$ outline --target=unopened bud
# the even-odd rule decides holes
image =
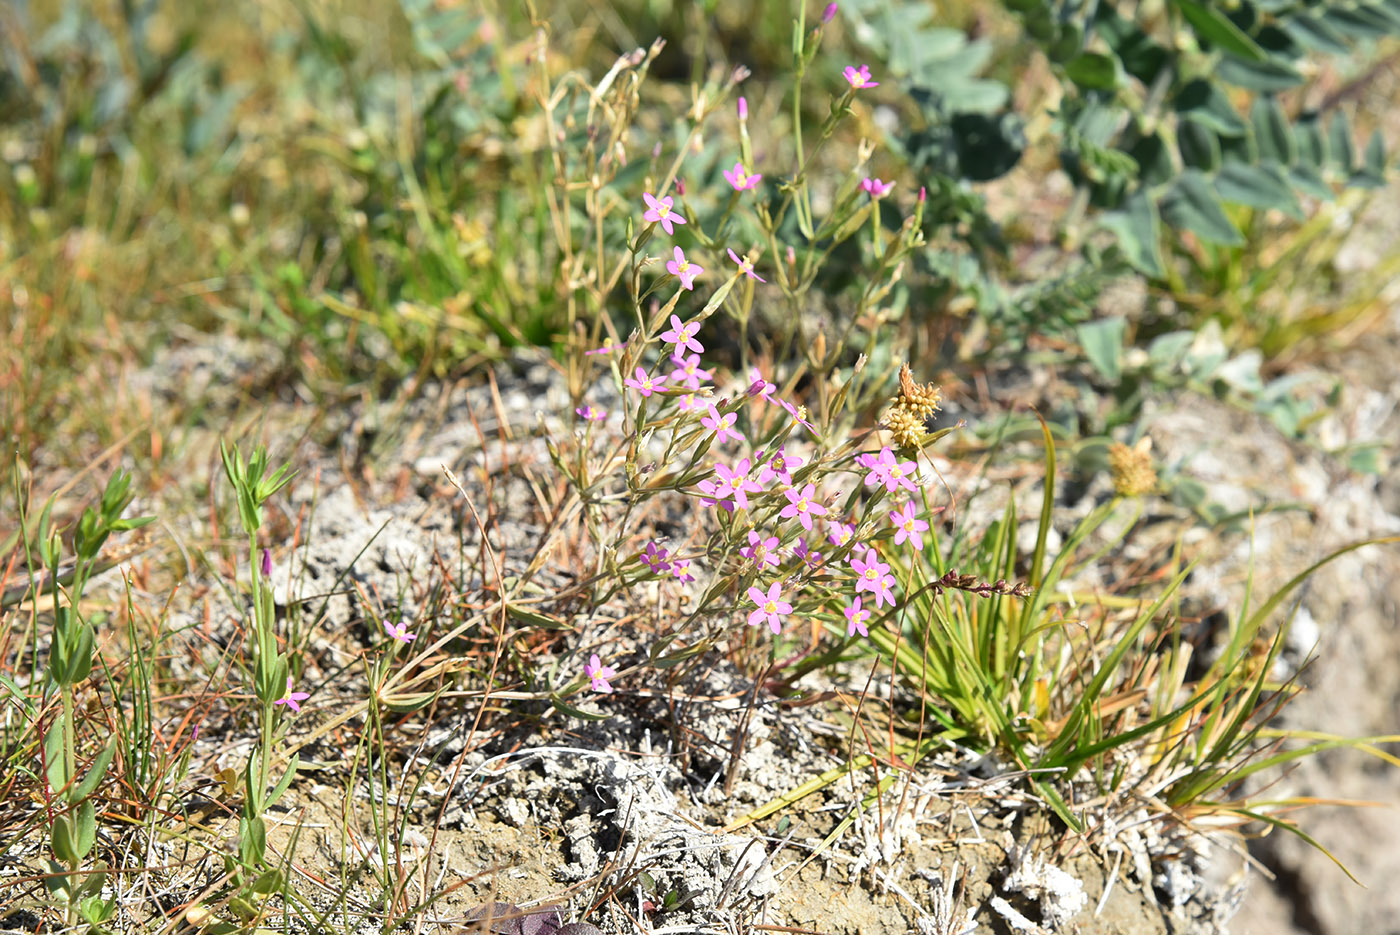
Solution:
[[[918,202],[921,204],[926,201],[926,188],[921,185],[918,196]]]
[[[262,576],[266,577],[270,576],[272,566],[271,562],[270,551],[265,548],[261,550],[261,559],[260,568]]]
[[[788,266],[795,266],[796,259],[795,252],[795,248],[790,245],[787,248],[786,255]]]
[[[748,120],[748,107],[746,97],[740,96],[737,103],[738,119],[742,122]]]
[[[822,18],[823,25],[830,23],[835,17],[838,10],[838,2],[830,2],[825,9]]]
[[[678,196],[683,197],[686,195],[686,188],[683,179],[676,179],[676,189]]]

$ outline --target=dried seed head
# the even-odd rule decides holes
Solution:
[[[910,409],[926,419],[938,410],[941,397],[941,389],[933,384],[921,385],[914,383],[909,365],[906,363],[901,366],[899,377],[901,386],[900,395],[894,401],[895,405]]]
[[[1158,479],[1150,456],[1151,438],[1145,437],[1132,447],[1119,443],[1112,444],[1108,451],[1108,460],[1115,492],[1121,496],[1130,497],[1146,495],[1156,488]]]
[[[917,452],[927,437],[926,421],[939,408],[938,404],[941,399],[941,390],[933,384],[921,385],[914,382],[909,366],[906,362],[901,367],[899,374],[900,384],[900,394],[891,401],[892,405],[880,421],[887,427],[901,448],[906,451]]]

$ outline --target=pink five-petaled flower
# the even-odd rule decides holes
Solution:
[[[750,530],[748,534],[749,545],[740,549],[741,555],[752,560],[757,567],[761,569],[766,566],[777,566],[780,561],[777,552],[779,545],[779,539],[775,536],[771,536],[765,539],[756,530]]]
[[[872,200],[877,200],[882,198],[889,194],[895,184],[895,181],[883,182],[877,177],[874,178],[868,177],[861,182],[861,188],[870,196]]]
[[[416,638],[416,634],[408,631],[408,625],[401,621],[397,623],[390,623],[386,621],[384,625],[390,637],[406,644],[410,642]]]
[[[679,352],[673,352],[669,359],[677,366],[670,374],[671,380],[689,387],[693,390],[700,388],[702,379],[707,380],[712,378],[712,373],[699,367],[700,361],[700,354],[692,354],[688,358],[682,357]]]
[[[694,338],[701,324],[698,320],[683,324],[675,314],[670,316],[671,329],[661,333],[660,337],[664,341],[675,346],[676,353],[686,349],[698,353],[704,352],[704,346]]]
[[[823,560],[823,554],[811,549],[804,538],[799,538],[793,548],[793,555],[809,568],[814,570],[820,566]]]
[[[901,487],[913,493],[918,490],[912,478],[917,470],[917,464],[912,461],[899,462],[890,446],[884,446],[878,456],[868,455],[858,456],[857,461],[870,469],[865,479],[865,486],[875,486],[883,484],[888,492],[892,492]]]
[[[683,251],[678,245],[673,248],[673,259],[666,264],[668,272],[678,277],[682,288],[693,291],[694,280],[704,272],[704,268],[687,260]],[[698,323],[695,324],[698,330]]]
[[[855,535],[856,529],[854,524],[849,524],[838,521],[828,521],[828,541],[838,548],[850,541]]]
[[[723,484],[717,481],[707,479],[697,482],[696,487],[704,495],[700,497],[700,505],[707,508],[718,505],[721,509],[732,513],[734,505],[723,498],[728,496],[727,489]]]
[[[576,408],[575,413],[587,421],[597,421],[606,418],[606,411],[602,409],[595,407],[590,404]]]
[[[607,679],[617,676],[617,672],[613,667],[603,665],[598,654],[594,653],[584,668],[584,674],[589,679],[592,690],[602,693],[611,693],[613,689]]]
[[[923,551],[923,541],[920,533],[929,529],[929,524],[922,520],[917,519],[915,515],[915,507],[913,501],[908,501],[900,511],[892,511],[889,515],[891,523],[896,527],[895,545],[903,544],[907,540],[912,541],[917,550]]]
[[[732,187],[738,192],[754,189],[762,179],[762,174],[747,174],[741,162],[736,162],[732,170],[724,170],[722,174]]]
[[[848,638],[858,632],[864,637],[868,637],[869,633],[865,622],[871,615],[871,611],[862,609],[862,599],[858,596],[853,599],[852,603],[846,606],[842,611],[848,622]]]
[[[759,477],[759,483],[768,483],[776,477],[785,484],[792,484],[791,469],[799,467],[804,463],[804,459],[796,456],[789,456],[785,454],[785,446],[780,446],[776,453],[764,465]]]
[[[857,69],[852,66],[846,66],[843,73],[845,78],[853,89],[877,87],[879,83],[871,80],[871,74],[867,64],[863,64]]]
[[[673,199],[669,195],[658,200],[650,193],[644,193],[644,200],[649,209],[644,213],[644,220],[651,223],[658,223],[668,235],[672,235],[674,231],[674,224],[683,225],[687,223],[681,215],[673,210]]]
[[[804,418],[802,413],[806,408],[802,409],[783,399],[774,397],[772,401],[776,401],[778,405],[790,414],[797,422],[805,427],[810,431],[815,432],[814,426]]]
[[[828,512],[826,506],[816,500],[815,485],[809,482],[800,492],[790,489],[782,491],[789,502],[780,512],[780,517],[785,518],[797,517],[804,529],[810,531],[812,527],[812,515],[824,515]]]
[[[749,458],[741,458],[732,469],[722,464],[716,464],[715,471],[721,480],[718,489],[724,496],[732,498],[735,505],[746,510],[748,506],[747,492],[762,492],[762,487],[748,476],[751,466]]]
[[[697,393],[687,393],[680,397],[678,408],[683,412],[702,411],[705,409],[706,403],[701,399]]]
[[[715,441],[722,445],[729,437],[743,442],[744,436],[732,427],[737,420],[737,411],[721,415],[712,402],[708,407],[708,415],[701,418],[701,425],[715,432]]]
[[[752,367],[750,373],[751,382],[746,393],[751,397],[758,396],[768,401],[777,387],[763,378],[760,371],[757,367]]]
[[[635,378],[631,377],[625,379],[624,383],[628,386],[638,390],[641,396],[647,397],[663,388],[668,380],[664,375],[656,377],[648,376],[642,367],[638,366],[635,371]]]
[[[858,575],[856,592],[869,591],[875,595],[877,608],[887,602],[892,605],[895,603],[891,588],[895,582],[895,578],[888,574],[890,565],[880,562],[876,549],[868,548],[863,559],[852,559],[850,563]]]
[[[751,586],[747,593],[758,607],[749,614],[747,621],[749,626],[756,626],[762,621],[767,621],[773,634],[778,635],[782,632],[781,616],[792,612],[791,604],[781,599],[781,586],[779,582],[772,582],[766,594],[756,586]]]
[[[623,345],[614,343],[608,338],[600,347],[584,351],[585,355],[596,355],[609,353],[622,347]]]
[[[766,283],[766,279],[759,276],[753,271],[753,263],[747,256],[740,258],[731,248],[727,250],[729,257],[739,266],[739,273],[746,275],[750,278]]]
[[[690,560],[682,559],[674,559],[671,564],[671,573],[675,578],[683,583],[689,583],[695,581],[695,576],[689,573]]]
[[[293,677],[289,675],[287,678],[287,684],[286,693],[284,697],[273,702],[274,705],[280,705],[285,704],[295,712],[299,713],[301,709],[299,702],[310,697],[309,693],[293,691]]]
[[[658,547],[656,541],[650,541],[640,560],[654,572],[659,574],[669,570],[672,564],[666,559],[670,551]]]

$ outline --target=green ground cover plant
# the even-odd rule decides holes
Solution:
[[[1303,835],[1280,802],[1250,797],[1245,779],[1334,745],[1350,745],[1400,766],[1378,738],[1293,737],[1270,723],[1299,686],[1275,672],[1287,625],[1277,619],[1305,574],[1230,621],[1222,650],[1206,662],[1183,633],[1180,589],[1192,566],[1183,546],[1142,584],[1078,596],[1067,583],[1106,558],[1160,487],[1148,444],[1107,444],[1177,364],[1206,392],[1216,374],[1296,430],[1307,415],[1229,352],[1279,354],[1312,326],[1306,318],[1240,327],[1243,306],[1322,234],[1301,227],[1274,266],[1254,265],[1276,219],[1342,185],[1378,185],[1386,166],[1379,142],[1357,164],[1345,116],[1292,125],[1283,102],[1304,51],[1388,32],[1388,7],[1356,7],[1345,22],[1275,3],[1257,18],[1181,0],[1130,23],[1109,8],[1012,7],[1066,91],[1053,124],[1075,192],[1067,209],[1074,257],[1054,281],[1016,282],[1002,231],[973,184],[1007,176],[1026,148],[1004,84],[985,76],[990,45],[930,24],[923,5],[865,2],[783,12],[781,31],[762,17],[750,41],[772,61],[707,63],[733,23],[696,5],[668,13],[698,24],[680,83],[663,40],[599,61],[590,47],[567,59],[541,10],[492,13],[404,0],[385,46],[414,67],[377,72],[308,9],[273,64],[312,104],[345,117],[244,130],[232,116],[258,83],[229,81],[194,23],[153,3],[124,5],[116,24],[64,7],[34,44],[10,47],[4,99],[26,129],[6,158],[3,267],[13,335],[5,359],[7,437],[17,454],[4,573],[22,579],[0,609],[7,849],[40,829],[48,851],[13,907],[32,928],[102,931],[181,923],[212,932],[423,924],[447,891],[415,857],[409,806],[428,779],[405,729],[451,709],[482,723],[531,723],[545,706],[578,721],[605,717],[615,695],[676,686],[718,657],[745,679],[744,705],[804,698],[803,678],[826,678],[845,763],[733,822],[760,823],[837,781],[858,783],[868,807],[934,752],[954,746],[995,758],[1053,811],[1066,834],[1091,836],[1112,809],[1148,801],[1186,826],[1265,823]],[[185,399],[172,417],[112,409],[99,389],[182,334],[167,317],[260,339],[285,354],[274,383],[329,409],[354,396],[404,399],[428,381],[462,375],[514,345],[549,345],[571,399],[544,435],[556,478],[547,506],[587,538],[592,558],[563,608],[530,592],[548,548],[509,581],[484,547],[476,571],[495,586],[480,604],[443,598],[428,617],[407,621],[388,594],[354,594],[373,636],[354,663],[308,671],[313,607],[275,608],[267,508],[288,496],[293,467],[240,440],[247,423]],[[1035,332],[1072,338],[1101,383],[1138,382],[1095,434],[1115,492],[1050,546],[1070,426],[1031,419],[1041,481],[1034,548],[1020,549],[1014,496],[992,516],[955,501],[941,471],[947,457],[1004,456],[999,444],[947,423],[932,363],[967,314],[990,340],[961,363],[974,368]],[[65,521],[52,472],[103,462],[120,452],[150,489],[207,497],[211,529],[202,566],[246,611],[239,635],[203,685],[166,658],[163,618],[148,620],[131,598],[100,611],[87,593],[110,535],[134,530],[132,474],[116,471],[95,505]],[[210,854],[215,840],[174,824],[190,769],[189,734],[156,731],[160,697],[207,694],[247,746],[218,780],[238,835],[215,875],[167,909],[133,905],[120,881],[147,871],[132,840],[169,836]],[[342,690],[359,694],[312,730],[358,729],[342,776],[345,828],[364,807],[376,840],[344,838],[329,910],[268,844],[268,814],[309,769],[290,726]],[[1098,289],[1135,269],[1180,301],[1194,290],[1213,297],[1208,316],[1183,300],[1166,323],[1091,318]],[[653,600],[665,610],[628,646],[585,645],[577,619]],[[212,420],[223,470],[181,492],[179,440]],[[921,112],[923,125],[871,143],[877,107]],[[1207,317],[1234,343],[1200,350]],[[388,427],[372,455],[392,462],[396,430]],[[656,520],[670,512],[688,519],[673,541]],[[738,732],[724,782],[733,784],[745,748]],[[117,276],[105,267],[131,254],[140,262]],[[556,916],[548,930],[587,932]],[[1148,363],[1124,363],[1142,341]],[[276,182],[307,172],[306,189]]]

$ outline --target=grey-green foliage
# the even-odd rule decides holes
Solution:
[[[1159,245],[1164,228],[1191,232],[1203,241],[1230,246],[1244,241],[1224,206],[1233,204],[1303,216],[1299,195],[1331,200],[1337,186],[1374,187],[1383,183],[1387,157],[1381,136],[1373,135],[1358,158],[1348,117],[1337,107],[1326,113],[1301,109],[1283,93],[1303,85],[1310,64],[1326,56],[1349,54],[1358,43],[1400,33],[1400,2],[1308,3],[1285,0],[1246,0],[1230,5],[1202,0],[1170,0],[1165,4],[1056,3],[1051,0],[1005,0],[1058,67],[1066,91],[1059,114],[1063,161],[1077,183],[1087,188],[1104,224],[1115,233],[1128,260],[1149,276],[1163,273]]]

